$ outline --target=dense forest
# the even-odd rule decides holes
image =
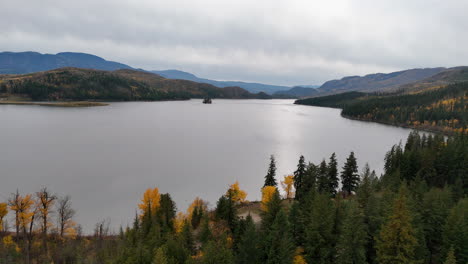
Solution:
[[[357,92],[352,92],[322,97],[297,100],[297,104],[343,108],[342,115],[347,117],[361,120],[379,122],[394,125],[410,127],[433,131],[439,131],[448,134],[468,131],[468,82],[461,82],[437,89],[431,89],[420,92],[413,93],[391,94],[387,95],[379,94],[369,94]]]
[[[386,153],[384,174],[379,177],[367,166],[358,169],[356,157],[352,151],[340,169],[335,154],[317,163],[307,162],[301,155],[295,172],[280,178],[276,174],[277,163],[272,155],[263,186],[259,191],[262,195],[261,202],[248,202],[246,194],[237,182],[227,188],[217,202],[215,208],[209,208],[203,199],[196,198],[186,212],[179,212],[169,193],[160,193],[159,188],[150,188],[144,192],[132,225],[121,228],[118,233],[111,233],[107,222],[98,222],[93,235],[84,234],[76,223],[70,197],[58,197],[45,187],[34,194],[22,194],[18,191],[12,193],[8,200],[0,204],[0,263],[139,263],[143,264],[162,263],[344,263],[377,263],[382,264],[431,263],[464,264],[468,262],[468,136],[463,133],[448,138],[438,135],[422,135],[412,131],[404,145],[397,144]]]
[[[245,99],[254,98],[267,99],[272,97],[264,93],[253,94],[239,87],[233,87],[219,88],[212,85],[183,80],[171,80],[152,73],[134,70],[125,70],[107,71],[73,68],[62,68],[43,72],[20,75],[0,75],[0,96],[7,97],[14,95],[26,97],[35,100],[47,101],[68,100],[110,100],[127,101],[150,100],[180,100],[194,98],[203,98],[207,97],[216,98]]]

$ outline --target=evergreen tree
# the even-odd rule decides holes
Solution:
[[[367,227],[364,221],[364,214],[356,202],[350,201],[347,206],[346,211],[346,217],[344,221],[341,234],[338,240],[337,249],[337,254],[336,263],[343,264],[363,264],[367,263],[366,256],[367,231]]]
[[[268,186],[277,186],[277,183],[275,178],[276,174],[276,163],[275,159],[273,155],[271,155],[270,158],[270,163],[268,171],[266,176],[265,177],[265,182],[263,187]]]
[[[294,173],[294,186],[296,190],[296,193],[295,198],[299,200],[302,198],[305,193],[304,187],[304,183],[306,172],[306,166],[304,156],[301,155],[297,166],[297,170]]]
[[[444,263],[445,264],[457,264],[456,258],[454,253],[454,249],[452,248],[450,248],[449,253],[448,251],[447,257]]]
[[[201,263],[204,264],[234,264],[234,257],[231,250],[227,247],[225,239],[221,239],[221,241],[209,241],[203,251],[203,255]]]
[[[338,186],[338,171],[337,164],[336,155],[337,154],[333,153],[330,158],[328,165],[328,168],[327,173],[328,173],[329,191],[333,196],[336,195],[337,190]]]
[[[328,195],[322,194],[316,194],[311,205],[305,232],[306,234],[304,245],[308,263],[320,263],[329,264],[333,263],[334,253],[334,245],[335,209],[332,201]]]
[[[166,255],[164,251],[164,247],[161,247],[157,249],[156,252],[153,262],[155,264],[168,264],[168,261]]]
[[[212,237],[212,233],[210,228],[209,219],[208,215],[204,215],[202,223],[201,228],[199,235],[199,241],[204,244],[208,242]]]
[[[293,259],[294,253],[294,246],[289,226],[289,223],[285,212],[281,209],[278,213],[272,225],[265,238],[264,244],[265,256],[263,263],[272,264],[278,264],[291,263]]]
[[[237,263],[242,264],[255,264],[260,263],[260,259],[261,253],[259,246],[259,237],[255,225],[252,218],[249,213],[246,219],[245,224],[245,232],[241,235],[238,248]]]
[[[325,160],[322,160],[322,161],[319,166],[318,170],[317,185],[317,191],[320,193],[328,193],[329,191],[329,187],[330,185],[328,177],[328,170],[327,165]]]
[[[269,230],[272,226],[273,223],[276,218],[277,215],[281,209],[281,198],[278,191],[276,189],[271,198],[266,204],[266,210],[262,211],[261,218],[262,216],[262,230],[265,231]]]
[[[377,259],[380,264],[407,264],[416,263],[415,258],[415,249],[417,245],[417,240],[416,240],[412,224],[411,213],[408,208],[407,203],[407,199],[404,193],[400,191],[399,195],[395,201],[394,201],[392,213],[389,217],[387,221],[382,227],[378,238],[376,242],[377,254]]]
[[[358,168],[355,156],[354,157],[354,152],[351,152],[345,164],[341,173],[342,183],[342,188],[346,193],[348,195],[352,194],[352,192],[356,190],[360,180],[357,171],[358,173]]]
[[[456,258],[458,263],[468,263],[468,202],[468,198],[466,198],[461,200],[451,209],[446,221],[443,232],[444,255],[447,255],[450,248],[453,248],[454,252]]]
[[[184,246],[188,251],[190,254],[194,253],[195,247],[195,243],[192,232],[191,224],[186,220],[185,220],[183,225],[181,233],[180,232],[180,237]]]
[[[372,181],[373,181],[372,177],[373,177],[368,164],[366,163],[362,174],[360,183],[356,193],[357,199],[362,209],[366,207],[369,200],[373,193],[373,185]]]

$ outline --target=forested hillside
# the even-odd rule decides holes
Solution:
[[[35,100],[124,100],[128,101],[141,100],[172,100],[209,97],[216,98],[271,98],[264,93],[252,94],[242,88],[236,87],[219,88],[211,85],[182,80],[174,80],[166,79],[158,75],[146,72],[131,70],[104,71],[87,69],[71,68],[62,68],[57,70],[21,75],[0,75],[0,93],[5,97],[13,95],[25,96]]]
[[[311,163],[301,156],[295,171],[281,178],[276,175],[276,161],[272,155],[265,177],[265,184],[259,191],[262,195],[262,202],[247,202],[247,195],[238,182],[231,184],[212,209],[207,202],[197,197],[185,212],[179,212],[169,193],[161,193],[158,188],[149,188],[144,192],[132,225],[122,227],[118,233],[112,233],[106,221],[98,222],[93,235],[84,235],[75,220],[70,196],[58,196],[44,187],[32,195],[13,190],[8,199],[0,204],[0,263],[117,263],[121,264],[186,263],[312,263],[341,264],[354,263],[399,264],[468,263],[468,135],[462,134],[446,139],[442,136],[422,135],[412,132],[405,145],[395,145],[385,156],[385,173],[379,178],[368,166],[358,169],[355,155],[352,151],[341,169],[338,165],[336,155],[332,154],[329,159]]]
[[[368,94],[356,92],[352,92],[323,97],[305,99],[296,101],[297,104],[343,108],[342,115],[348,117],[361,120],[379,122],[393,125],[410,127],[434,131],[439,131],[450,134],[464,131],[468,131],[468,82],[463,82],[445,86],[447,87],[436,89],[430,89],[418,92],[388,95]]]

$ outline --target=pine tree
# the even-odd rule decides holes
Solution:
[[[168,264],[168,261],[164,251],[164,249],[165,248],[161,247],[157,249],[156,252],[153,262],[155,264]]]
[[[185,220],[183,225],[181,234],[180,234],[184,247],[191,253],[193,253],[195,249],[195,243],[192,232],[191,224],[186,220]]]
[[[278,191],[276,190],[275,190],[270,200],[266,203],[265,208],[261,215],[262,219],[262,230],[265,231],[270,229],[277,215],[281,209],[281,199]]]
[[[453,246],[451,249],[450,247],[449,253],[448,251],[447,257],[444,263],[445,264],[457,264],[456,258],[455,256]]]
[[[245,224],[245,232],[241,235],[238,248],[237,263],[242,264],[255,264],[259,263],[259,257],[261,253],[259,246],[259,237],[255,225],[252,218],[249,213],[246,219]]]
[[[234,264],[234,257],[231,250],[227,247],[227,243],[225,240],[227,239],[222,238],[221,241],[209,241],[203,251],[203,255],[201,263],[206,264]]]
[[[294,173],[294,186],[296,190],[296,193],[295,198],[299,200],[302,198],[305,193],[304,190],[304,183],[306,171],[306,166],[304,156],[301,155],[297,166],[297,170]]]
[[[210,227],[209,220],[210,222],[208,215],[204,215],[202,222],[200,234],[199,232],[199,241],[204,244],[208,242],[212,237],[212,233]]]
[[[293,259],[294,255],[294,246],[289,226],[289,223],[285,212],[281,209],[276,216],[271,228],[268,232],[265,238],[264,245],[265,258],[263,263],[272,264],[276,264],[291,263]]]
[[[322,161],[319,166],[318,170],[317,185],[317,191],[320,193],[328,193],[329,191],[329,187],[330,185],[328,177],[328,171],[327,165],[325,160],[322,160]]]
[[[266,176],[265,177],[265,182],[263,187],[268,186],[277,186],[277,183],[275,178],[276,174],[276,163],[275,159],[273,155],[271,155],[270,158],[270,163],[268,171]]]
[[[354,152],[351,152],[345,164],[341,173],[342,183],[342,188],[348,195],[352,194],[352,192],[356,190],[360,180],[357,171],[358,173],[358,168],[355,156],[354,157]]]
[[[346,209],[346,217],[344,221],[341,234],[338,241],[337,250],[337,263],[342,264],[363,264],[367,263],[366,258],[367,229],[367,227],[364,222],[364,216],[362,211],[356,202],[350,201]]]
[[[334,244],[335,238],[334,239],[335,216],[335,209],[332,201],[328,195],[322,194],[316,194],[310,206],[310,214],[308,214],[308,219],[305,232],[306,234],[306,238],[304,244],[308,263],[333,263]]]
[[[338,186],[338,175],[337,162],[335,153],[333,153],[330,158],[328,165],[328,171],[327,169],[328,175],[329,187],[328,185],[329,190],[333,196],[337,194],[336,193]]]
[[[451,247],[452,247],[458,263],[468,263],[468,202],[468,198],[460,200],[450,211],[450,213],[446,221],[443,232],[443,241],[445,250],[444,255],[446,255]]]
[[[417,240],[415,236],[412,224],[411,213],[408,208],[407,203],[407,199],[404,193],[400,191],[399,195],[395,201],[394,201],[392,213],[389,217],[387,221],[382,227],[378,238],[376,242],[377,254],[377,259],[380,264],[407,264],[416,263],[415,258],[415,249],[417,245]]]

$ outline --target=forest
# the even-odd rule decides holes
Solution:
[[[359,92],[351,92],[328,96],[315,98],[302,99],[295,102],[297,104],[342,108],[342,116],[360,120],[377,122],[431,131],[442,132],[446,134],[451,134],[468,131],[468,82],[460,82],[436,89],[428,89],[421,92],[384,94],[372,93],[368,94]]]
[[[209,84],[193,82],[191,81],[166,79],[156,74],[143,71],[131,70],[124,70],[108,71],[74,68],[61,68],[56,70],[20,75],[0,75],[0,97],[21,96],[37,101],[89,100],[127,101],[187,100],[191,98],[203,98],[207,97],[216,98],[245,99],[255,98],[260,99],[271,99],[269,95],[262,93],[253,94],[239,87],[231,87],[219,88]]]
[[[137,205],[137,213],[131,226],[122,226],[118,232],[111,232],[108,223],[102,221],[97,223],[93,234],[84,234],[74,219],[75,212],[69,196],[59,197],[45,187],[36,193],[24,194],[15,190],[0,206],[0,263],[139,263],[144,264],[221,263],[341,263],[345,264],[368,263],[390,264],[407,263],[436,264],[468,263],[468,155],[468,135],[461,133],[452,137],[412,132],[404,145],[400,143],[392,147],[385,156],[384,174],[378,175],[367,166],[358,169],[356,156],[352,151],[340,169],[334,152],[329,158],[313,163],[300,156],[296,171],[282,177],[276,174],[277,162],[272,155],[260,190],[262,201],[247,201],[247,193],[241,189],[241,184],[236,182],[226,188],[214,208],[209,208],[207,202],[197,197],[185,212],[179,212],[170,194],[161,192],[157,187],[146,189]]]

